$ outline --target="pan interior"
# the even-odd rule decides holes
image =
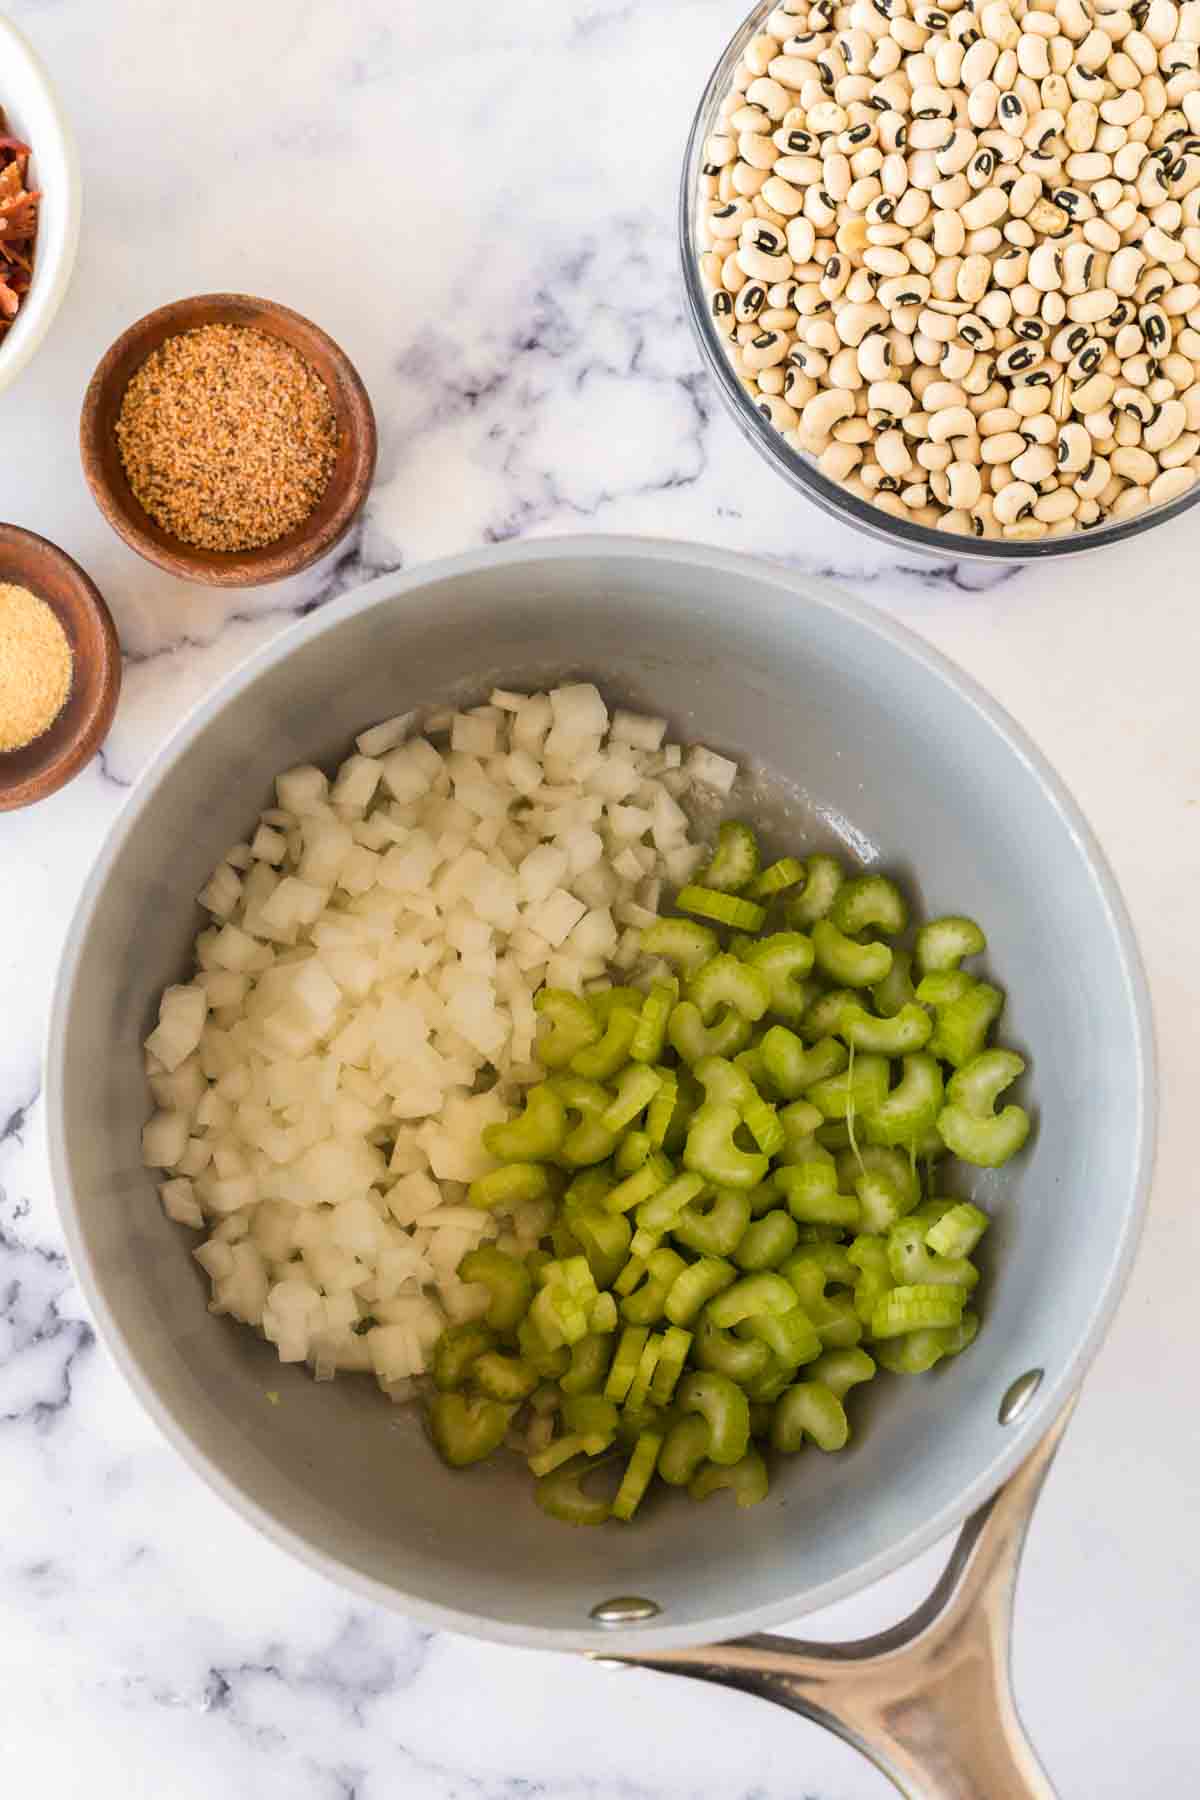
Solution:
[[[656,1642],[726,1634],[750,1615],[792,1617],[883,1571],[945,1527],[1047,1423],[1114,1298],[1132,1239],[1144,1160],[1141,992],[1117,901],[1056,792],[994,714],[908,636],[787,572],[702,550],[580,540],[464,559],[415,577],[387,577],[297,629],[196,714],[133,800],[80,912],[50,1051],[59,1185],[78,1262],[125,1366],[174,1437],[226,1494],[325,1568],[406,1609],[487,1634],[555,1646],[598,1641],[590,1609],[614,1594],[646,1595],[657,1602]],[[835,847],[900,875],[927,914],[953,908],[981,918],[990,938],[988,966],[1010,995],[1000,1035],[1030,1059],[1025,1095],[1039,1121],[1031,1146],[1011,1168],[963,1184],[996,1218],[984,1250],[983,1331],[971,1352],[923,1378],[884,1377],[854,1396],[852,1447],[828,1458],[811,1446],[777,1470],[768,1502],[739,1514],[729,1498],[650,1505],[633,1527],[574,1532],[542,1518],[516,1461],[454,1475],[439,1465],[411,1411],[391,1407],[364,1377],[317,1386],[244,1329],[205,1312],[206,1284],[188,1254],[190,1236],[164,1219],[137,1150],[146,1104],[140,1048],[164,983],[182,978],[200,917],[192,900],[218,856],[250,827],[276,772],[302,759],[334,766],[367,723],[443,697],[539,684],[565,673],[597,681],[609,700],[668,714],[674,733],[735,755],[755,772],[744,801],[781,848]],[[1034,1366],[1048,1375],[1017,1426],[1001,1427],[997,1407],[1012,1380]]]

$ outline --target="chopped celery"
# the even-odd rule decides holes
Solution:
[[[751,885],[748,897],[757,900],[765,900],[789,888],[799,885],[805,881],[805,869],[803,863],[793,857],[788,856],[778,860],[763,870]]]
[[[849,1002],[843,1007],[838,1024],[839,1035],[857,1050],[880,1053],[892,1057],[917,1051],[927,1044],[934,1028],[925,1008],[915,1003],[907,1004],[889,1018],[879,1018],[869,1013],[859,1004]]]
[[[704,1205],[694,1201],[678,1218],[672,1228],[672,1234],[679,1243],[705,1257],[726,1257],[733,1253],[747,1228],[751,1215],[751,1199],[745,1190],[719,1186],[709,1202]]]
[[[612,1517],[627,1521],[632,1518],[645,1493],[654,1474],[663,1444],[662,1436],[653,1432],[643,1432],[639,1436],[616,1495],[612,1503]]]
[[[778,1018],[797,1023],[809,1003],[812,994],[805,980],[813,968],[814,948],[811,938],[799,932],[781,932],[754,941],[745,949],[743,961],[766,979],[769,991],[769,1010]]]
[[[583,1490],[582,1481],[587,1475],[610,1460],[606,1455],[594,1460],[580,1455],[536,1481],[535,1501],[548,1515],[565,1523],[581,1526],[603,1525],[611,1515],[611,1505],[605,1500],[589,1496]]]
[[[543,1082],[526,1090],[523,1113],[508,1121],[487,1126],[482,1133],[483,1145],[490,1155],[505,1163],[526,1163],[554,1160],[561,1151],[566,1134],[566,1114],[562,1100],[549,1083]]]
[[[961,1203],[954,1206],[928,1229],[925,1240],[929,1249],[941,1256],[964,1257],[971,1254],[990,1224],[989,1216],[971,1203]]]
[[[873,874],[858,877],[844,883],[838,890],[830,915],[835,926],[849,937],[856,937],[869,930],[878,930],[891,937],[905,931],[908,920],[907,904],[895,884],[882,875]]]
[[[657,982],[651,988],[642,1004],[635,1033],[630,1046],[630,1056],[636,1062],[644,1064],[656,1063],[663,1055],[670,1015],[677,998],[674,988]]]
[[[960,1323],[965,1296],[964,1289],[934,1285],[913,1284],[895,1287],[878,1301],[871,1322],[871,1333],[874,1338],[887,1339],[926,1327],[939,1328],[952,1327]]]
[[[689,1373],[677,1389],[677,1404],[683,1414],[698,1413],[706,1422],[710,1431],[706,1455],[713,1461],[729,1467],[745,1455],[749,1442],[749,1409],[745,1393],[726,1377],[711,1371]]]
[[[737,1506],[743,1509],[757,1504],[767,1497],[769,1482],[766,1466],[760,1454],[751,1449],[733,1465],[727,1467],[712,1461],[705,1463],[689,1483],[689,1497],[695,1501],[702,1501],[716,1492],[728,1489],[733,1491]]]
[[[715,931],[694,921],[668,918],[660,921],[642,933],[641,946],[644,954],[664,959],[673,964],[683,977],[688,978],[718,953],[720,946]]]
[[[748,1227],[734,1253],[734,1259],[739,1267],[746,1272],[775,1268],[789,1257],[795,1249],[798,1241],[797,1225],[787,1212],[777,1209],[754,1222]]]
[[[605,1082],[611,1080],[629,1059],[630,1051],[638,1026],[639,1013],[631,1007],[620,1006],[612,1011],[605,1025],[602,1037],[577,1051],[570,1060],[570,1068],[576,1074],[594,1082]]]
[[[832,856],[818,853],[809,857],[805,865],[805,884],[801,893],[787,902],[787,914],[789,923],[801,929],[807,929],[830,913],[839,890],[845,879],[841,864]]]
[[[975,922],[963,916],[947,915],[924,924],[918,931],[916,939],[916,954],[918,965],[923,973],[956,969],[963,958],[980,954],[986,949],[987,943],[983,932]]]
[[[717,1186],[748,1189],[755,1186],[765,1178],[769,1168],[769,1158],[764,1154],[744,1151],[735,1144],[734,1135],[742,1121],[736,1106],[706,1102],[694,1115],[689,1126],[683,1159],[686,1167]]]
[[[946,1091],[947,1105],[937,1114],[937,1130],[949,1151],[975,1166],[994,1167],[1002,1165],[1022,1147],[1030,1131],[1029,1115],[1019,1105],[1006,1105],[998,1114],[992,1111],[996,1097],[1025,1070],[1024,1059],[1012,1052],[991,1049],[974,1058],[952,1077]]]
[[[492,1398],[469,1399],[455,1391],[436,1394],[430,1404],[429,1417],[434,1444],[444,1461],[453,1467],[460,1468],[483,1460],[499,1447],[505,1436],[514,1408]]]
[[[547,1070],[565,1067],[577,1051],[597,1041],[601,1035],[601,1026],[595,1013],[586,1001],[566,990],[544,988],[535,996],[534,1007],[541,1018],[549,1023],[550,1030],[539,1035],[536,1047],[538,1059]]]
[[[789,1454],[799,1450],[806,1438],[810,1438],[822,1451],[831,1452],[843,1449],[849,1437],[849,1426],[841,1399],[824,1384],[814,1380],[806,1380],[789,1387],[776,1402],[772,1415],[771,1444],[775,1450]]]
[[[458,1275],[463,1282],[480,1284],[488,1289],[490,1300],[484,1323],[491,1329],[500,1333],[513,1331],[528,1309],[532,1295],[532,1283],[525,1265],[515,1257],[500,1250],[493,1245],[482,1245],[464,1255],[458,1266]]]
[[[679,893],[676,903],[681,910],[745,932],[756,932],[760,930],[766,915],[766,909],[759,904],[700,886],[688,885]]]
[[[696,879],[701,886],[733,894],[747,887],[758,876],[760,857],[756,838],[752,830],[742,822],[726,821],[719,825],[717,847],[708,865]]]
[[[852,988],[870,987],[884,980],[891,967],[893,953],[889,947],[876,941],[859,943],[843,933],[828,919],[820,919],[813,927],[812,940],[816,964],[821,973],[837,984]]]

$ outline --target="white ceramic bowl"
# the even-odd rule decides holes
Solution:
[[[9,132],[31,145],[30,175],[34,184],[42,193],[32,281],[12,327],[0,340],[0,390],[8,386],[28,364],[47,333],[68,287],[76,255],[81,211],[81,183],[77,150],[68,120],[43,65],[25,38],[10,22],[0,16],[0,105],[6,114]]]

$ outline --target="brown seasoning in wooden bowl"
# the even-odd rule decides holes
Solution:
[[[332,472],[337,448],[337,426],[328,391],[308,360],[292,345],[247,326],[213,323],[167,338],[134,373],[125,391],[114,433],[133,495],[157,524],[186,544],[217,552],[235,552],[267,546],[302,524],[320,502]]]

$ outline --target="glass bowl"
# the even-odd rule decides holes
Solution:
[[[811,457],[792,448],[756,408],[727,357],[722,340],[711,319],[698,261],[699,185],[704,143],[717,126],[720,105],[748,42],[763,29],[774,0],[764,0],[749,15],[727,45],[707,83],[693,121],[686,152],[680,192],[679,219],[682,267],[689,315],[718,390],[741,433],[776,472],[826,512],[877,539],[922,552],[978,561],[1029,561],[1077,554],[1126,539],[1178,517],[1200,501],[1200,481],[1182,496],[1122,520],[1103,523],[1062,536],[1030,541],[969,537],[892,517],[825,476]]]

